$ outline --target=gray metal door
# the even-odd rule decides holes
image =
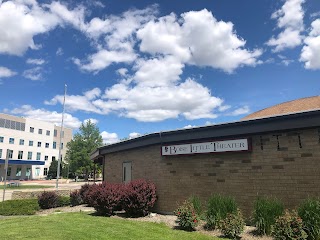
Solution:
[[[130,182],[132,179],[132,166],[131,162],[123,162],[123,182],[126,183]]]

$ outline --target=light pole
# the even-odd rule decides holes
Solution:
[[[58,162],[57,171],[56,188],[58,191],[58,185],[60,174],[60,167],[62,158],[61,155],[62,145],[61,147],[62,139],[63,127],[64,121],[65,105],[65,101],[67,89],[67,85],[65,84],[64,94],[63,107],[62,118],[60,132],[60,136],[59,149]]]
[[[8,167],[9,155],[9,151],[11,150],[7,149],[5,162],[4,171],[5,169],[4,181],[3,196],[3,203],[5,198],[6,185],[7,175]]]

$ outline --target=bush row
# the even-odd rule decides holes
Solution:
[[[261,235],[271,235],[276,239],[303,239],[316,240],[320,239],[320,200],[316,199],[309,199],[302,203],[297,210],[290,211],[284,209],[284,205],[278,200],[273,198],[266,198],[258,197],[255,202],[251,220],[257,229],[257,233]],[[201,202],[198,197],[194,196],[183,202],[174,212],[177,217],[177,220],[180,227],[187,230],[193,230],[198,224],[200,219],[204,220],[208,229],[220,229],[224,236],[234,239],[238,237],[244,231],[245,222],[241,212],[234,198],[220,195],[212,195],[209,199],[207,203],[206,211],[204,211]]]
[[[136,217],[139,216],[146,216],[149,212],[150,208],[154,206],[156,199],[156,189],[154,184],[145,180],[139,179],[141,180],[134,180],[127,184],[113,184],[109,183],[95,184],[91,185],[87,184],[83,185],[80,190],[75,191],[70,194],[70,200],[72,206],[78,205],[84,203],[90,206],[94,207],[98,214],[106,216],[110,216],[114,214],[115,211],[124,210],[128,216]]]
[[[41,209],[47,209],[59,207],[68,206],[70,205],[70,197],[63,196],[59,196],[56,192],[52,191],[44,191],[43,193],[38,196],[38,205],[39,205]]]

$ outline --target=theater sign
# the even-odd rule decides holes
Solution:
[[[206,142],[198,143],[182,144],[176,145],[162,146],[162,148],[161,152],[163,156],[178,155],[192,154],[207,153],[230,152],[244,151],[248,151],[249,150],[249,146],[248,139],[237,139],[233,140],[228,140],[220,141]]]

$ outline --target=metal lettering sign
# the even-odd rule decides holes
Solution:
[[[190,154],[205,153],[224,152],[245,151],[249,150],[249,148],[248,139],[237,139],[235,140],[229,140],[221,141],[207,142],[199,143],[183,144],[166,146],[162,146],[162,150],[161,152],[163,156],[177,155]]]

